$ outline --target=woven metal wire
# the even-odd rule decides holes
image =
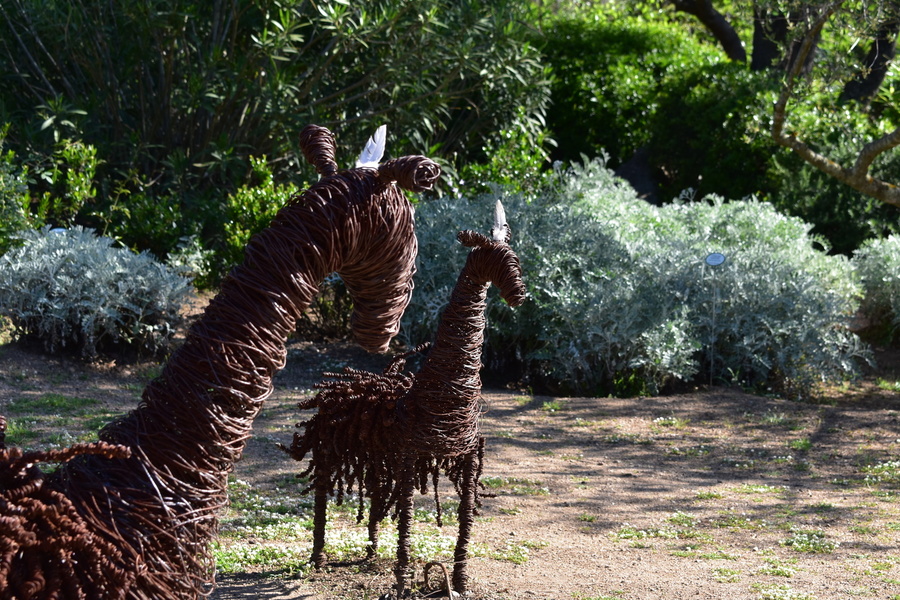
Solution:
[[[433,185],[440,173],[438,165],[423,156],[405,157],[374,168],[338,171],[334,159],[334,138],[327,129],[309,125],[301,135],[301,148],[323,177],[279,212],[269,227],[249,241],[243,262],[226,277],[219,291],[158,377],[145,388],[139,407],[101,430],[99,446],[77,447],[68,454],[31,457],[66,461],[54,474],[44,477],[26,469],[27,481],[13,492],[16,501],[54,507],[32,515],[21,512],[10,498],[0,502],[0,522],[27,532],[29,523],[42,523],[41,544],[20,544],[16,553],[0,554],[0,598],[195,598],[209,592],[213,571],[209,545],[217,529],[217,513],[226,503],[226,477],[242,454],[253,420],[272,391],[274,373],[286,364],[286,338],[328,274],[337,271],[355,302],[351,324],[356,340],[369,350],[383,351],[398,330],[400,317],[410,298],[416,250],[412,209],[400,188],[423,191]],[[34,595],[12,593],[12,581],[45,582],[56,576],[52,561],[75,560],[75,550],[96,546],[106,562],[95,581],[67,580],[61,594],[54,595],[37,582]],[[0,456],[0,474],[21,473],[22,457],[9,449]]]
[[[46,485],[44,473],[35,465],[44,462],[65,462],[79,455],[98,455],[110,459],[127,457],[130,453],[127,448],[104,443],[80,444],[66,449],[41,452],[23,452],[20,448],[5,448],[6,419],[0,417],[0,531],[0,596],[7,598],[123,598],[135,578],[135,571],[122,568],[122,556],[116,544],[95,534],[67,497]]]
[[[467,548],[476,509],[480,502],[477,482],[482,471],[484,440],[479,431],[481,407],[481,351],[484,340],[486,297],[490,283],[496,284],[507,303],[516,307],[526,299],[519,260],[507,243],[493,241],[480,234],[466,230],[457,236],[464,245],[473,248],[452,292],[448,306],[444,309],[435,339],[421,370],[415,375],[403,373],[407,354],[396,359],[381,375],[347,368],[341,373],[326,373],[327,380],[318,385],[319,393],[299,405],[301,409],[318,411],[308,421],[299,424],[291,446],[284,449],[297,460],[311,458],[302,476],[310,476],[309,488],[317,494],[312,562],[320,568],[324,563],[325,498],[333,494],[339,503],[354,488],[359,494],[358,520],[364,519],[364,498],[369,498],[369,556],[373,556],[377,548],[378,523],[393,511],[400,519],[397,569],[398,593],[408,580],[409,540],[413,492],[433,490],[440,523],[439,476],[445,473],[460,497],[460,530],[455,556],[454,587],[459,593],[465,592]]]

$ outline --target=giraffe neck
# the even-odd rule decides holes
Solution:
[[[434,343],[422,368],[416,375],[413,386],[403,408],[408,426],[405,432],[410,448],[423,453],[447,457],[469,453],[477,449],[480,437],[478,426],[480,411],[481,383],[480,377],[481,351],[484,339],[486,298],[488,283],[479,283],[472,273],[471,253],[451,295],[450,302],[443,312]]]
[[[461,392],[460,402],[472,401],[480,395],[481,352],[484,340],[486,297],[489,284],[478,283],[469,276],[468,269],[463,270],[451,295],[450,301],[442,314],[435,339],[425,363],[417,376],[418,388],[423,390],[436,385],[443,387],[448,386]]]

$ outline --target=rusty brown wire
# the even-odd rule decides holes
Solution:
[[[318,385],[319,393],[299,405],[300,409],[318,411],[308,420],[299,424],[291,446],[284,449],[298,461],[310,456],[309,463],[301,475],[310,477],[309,489],[316,492],[312,562],[318,567],[324,566],[325,503],[328,495],[335,495],[339,504],[347,493],[356,489],[360,499],[358,519],[363,520],[363,499],[369,498],[369,557],[377,550],[378,523],[392,511],[400,517],[397,567],[398,594],[408,581],[409,539],[413,492],[433,489],[440,523],[440,500],[437,490],[439,475],[446,474],[460,497],[460,530],[455,553],[454,588],[459,593],[465,592],[468,542],[475,513],[481,499],[477,483],[483,467],[484,440],[478,426],[481,407],[481,352],[484,339],[486,297],[489,284],[494,283],[511,307],[523,303],[525,292],[519,260],[507,243],[493,241],[480,234],[464,230],[457,238],[472,249],[444,310],[435,339],[421,370],[415,375],[403,373],[406,355],[393,362],[381,375],[347,368],[341,373],[326,373],[327,380]]]
[[[106,539],[95,534],[70,499],[46,484],[44,473],[34,465],[44,462],[66,462],[77,456],[94,455],[106,460],[125,458],[131,453],[128,448],[104,443],[80,444],[61,450],[38,452],[23,452],[20,448],[3,448],[6,421],[0,416],[0,537],[0,597],[21,600],[36,598],[123,598],[134,581],[139,565],[127,565],[119,548],[123,541]]]
[[[369,350],[383,351],[398,330],[400,317],[410,298],[416,250],[412,208],[399,188],[428,189],[441,173],[437,165],[425,157],[409,157],[377,169],[335,170],[333,136],[325,129],[310,125],[301,136],[303,150],[324,177],[281,210],[267,229],[252,238],[245,251],[245,261],[225,278],[220,290],[159,375],[144,391],[139,407],[100,431],[105,448],[124,446],[131,450],[129,456],[80,451],[40,484],[41,489],[70,504],[86,524],[83,535],[117,550],[114,562],[123,565],[128,575],[107,584],[104,595],[91,595],[73,583],[60,598],[120,598],[120,586],[130,598],[195,598],[208,591],[213,571],[209,544],[217,529],[217,513],[226,503],[226,477],[242,454],[253,420],[273,388],[273,374],[286,363],[286,338],[328,274],[338,272],[355,302],[351,324],[356,340]],[[30,568],[57,550],[58,544],[27,546],[13,556],[11,571]],[[12,505],[0,506],[0,521],[11,516]],[[0,578],[0,590],[10,583]]]

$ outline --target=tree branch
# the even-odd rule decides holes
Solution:
[[[775,142],[794,151],[799,157],[816,168],[858,191],[890,205],[900,207],[900,190],[897,186],[871,177],[868,172],[873,161],[881,154],[900,144],[900,128],[885,136],[871,142],[862,148],[853,167],[848,169],[814,150],[793,134],[785,134],[784,129],[787,104],[793,93],[795,82],[824,25],[844,1],[839,0],[828,5],[813,23],[802,41],[797,57],[788,73],[780,95],[773,109],[772,135]]]

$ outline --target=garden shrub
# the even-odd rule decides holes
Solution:
[[[147,253],[136,254],[126,248],[114,247],[112,239],[97,236],[90,230],[76,226],[70,229],[52,229],[47,225],[39,230],[21,232],[22,245],[12,249],[0,258],[0,314],[10,320],[17,336],[37,340],[47,352],[56,352],[64,348],[72,350],[84,358],[93,358],[109,344],[119,344],[143,351],[156,352],[166,348],[180,320],[180,309],[192,291],[190,280],[175,273]]]
[[[300,188],[277,183],[265,157],[257,158],[251,157],[252,170],[250,180],[226,198],[226,216],[224,224],[224,240],[216,258],[219,265],[223,270],[240,263],[243,259],[244,248],[254,234],[267,227],[276,214]]]
[[[176,195],[158,195],[153,191],[124,192],[117,198],[114,204],[104,208],[87,221],[96,222],[97,230],[133,249],[139,248],[159,257],[167,256],[170,251],[174,251],[183,239],[197,234],[203,221],[208,219],[218,211],[211,207],[207,210],[203,210],[199,207],[192,211],[183,209],[181,198]]]
[[[30,194],[34,200],[33,210],[43,222],[64,227],[71,225],[81,210],[87,205],[93,204],[97,195],[95,180],[100,161],[95,147],[76,139],[63,138],[57,141],[54,145],[51,153],[31,166],[30,172],[35,182]]]
[[[600,160],[557,173],[553,184],[534,195],[501,194],[513,232],[513,245],[522,260],[529,301],[514,311],[494,299],[489,302],[488,363],[497,367],[519,366],[530,383],[570,393],[654,392],[677,380],[727,381],[753,386],[774,386],[794,396],[808,395],[816,381],[840,379],[854,372],[856,358],[864,354],[860,341],[843,327],[855,310],[859,286],[848,260],[818,252],[805,222],[777,213],[770,204],[752,200],[728,203],[717,198],[656,208],[639,199],[627,185],[613,177]],[[456,229],[485,228],[496,193],[471,200],[446,198],[421,204],[416,214],[420,244],[419,264],[413,301],[404,318],[403,335],[410,344],[429,339],[467,252],[453,241]],[[705,257],[714,250],[728,257],[719,267],[706,266]]]
[[[900,236],[892,235],[886,238],[869,240],[853,254],[852,261],[859,273],[864,290],[864,298],[861,304],[860,313],[869,336],[881,343],[888,343],[894,341],[900,328]]]
[[[28,193],[27,170],[20,169],[15,162],[15,154],[11,151],[3,151],[7,126],[0,126],[0,256],[16,243],[15,234],[32,226],[32,220],[29,214],[28,208],[30,200]]]

